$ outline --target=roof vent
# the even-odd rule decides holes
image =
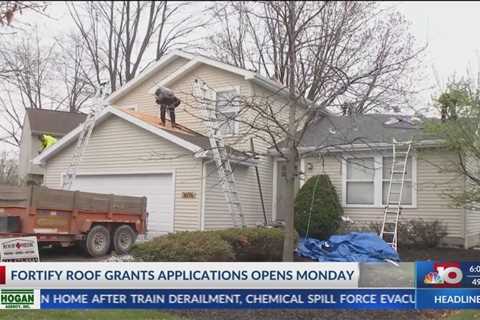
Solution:
[[[333,135],[337,133],[336,132],[335,128],[331,127],[330,129],[329,127],[329,133]]]

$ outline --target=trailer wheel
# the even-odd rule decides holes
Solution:
[[[128,225],[122,225],[116,229],[114,234],[113,241],[114,248],[117,254],[125,254],[129,252],[136,240],[137,235],[135,231]]]
[[[86,244],[86,249],[89,255],[93,257],[97,257],[106,255],[109,251],[110,247],[110,233],[107,228],[101,225],[97,225],[92,228],[89,232],[87,236],[85,246]]]

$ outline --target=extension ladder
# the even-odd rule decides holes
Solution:
[[[193,85],[193,96],[200,101],[203,117],[208,130],[208,135],[213,156],[218,172],[218,174],[233,223],[234,227],[238,227],[237,218],[240,217],[240,222],[242,227],[246,226],[241,204],[236,186],[234,175],[229,159],[229,154],[225,146],[223,135],[221,134],[220,127],[221,122],[217,118],[215,102],[216,98],[213,90],[209,88],[205,82],[201,83],[196,79]]]
[[[393,140],[392,146],[393,150],[392,164],[390,174],[390,178],[385,210],[380,236],[384,241],[391,245],[393,249],[397,250],[398,234],[398,223],[402,208],[401,206],[405,179],[407,173],[408,159],[412,145],[412,141],[402,142],[397,142],[394,138]],[[394,186],[396,190],[394,191]]]
[[[77,170],[88,143],[94,127],[97,116],[103,111],[106,106],[105,99],[107,94],[102,87],[97,91],[95,98],[95,104],[94,108],[90,111],[82,125],[82,129],[80,133],[75,147],[72,156],[70,163],[63,178],[62,188],[65,190],[70,190],[75,179],[77,174]]]

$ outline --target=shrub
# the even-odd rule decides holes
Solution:
[[[244,228],[242,229],[230,229],[215,231],[212,232],[219,234],[221,238],[231,245],[235,254],[235,261],[281,261],[283,248],[283,230],[276,228]]]
[[[135,259],[143,261],[166,261],[187,262],[191,261],[196,262],[217,262],[224,261],[226,262],[235,260],[235,255],[232,246],[218,234],[211,232],[204,232],[196,231],[194,232],[180,232],[159,237],[137,245],[133,248],[131,253]]]
[[[439,246],[440,242],[447,234],[447,227],[440,220],[436,220],[429,222],[425,221],[422,219],[418,219],[416,220],[411,220],[409,221],[405,231],[404,231],[407,236],[406,242],[415,246],[423,247],[432,248]]]
[[[336,191],[329,178],[328,175],[318,175],[307,180],[298,193],[295,202],[295,226],[300,235],[304,236],[307,234],[312,237],[322,239],[326,239],[336,231],[340,224],[343,209],[340,204]]]
[[[367,225],[363,223],[357,223],[351,220],[350,221],[346,221],[342,219],[336,232],[334,233],[339,234],[345,234],[353,232],[357,232],[374,233],[379,234],[381,227],[381,223],[377,222],[373,222]]]
[[[283,230],[276,228],[245,228],[241,229],[231,229],[212,231],[207,231],[181,232],[159,237],[137,245],[132,250],[132,254],[137,260],[146,261],[179,261],[217,262],[240,261],[244,262],[251,261],[281,261],[283,248]]]

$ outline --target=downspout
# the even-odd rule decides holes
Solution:
[[[201,190],[200,211],[200,230],[203,231],[205,230],[205,199],[206,181],[206,177],[207,177],[206,173],[207,161],[203,159],[202,161],[201,176]]]
[[[259,170],[257,164],[255,164],[255,170],[258,188],[259,190],[259,194],[261,202],[264,220],[264,225],[266,226],[268,225],[268,221],[265,207],[263,194],[262,189],[260,175]],[[258,159],[257,158],[255,151],[253,138],[250,138],[251,149],[252,155],[254,160]]]

